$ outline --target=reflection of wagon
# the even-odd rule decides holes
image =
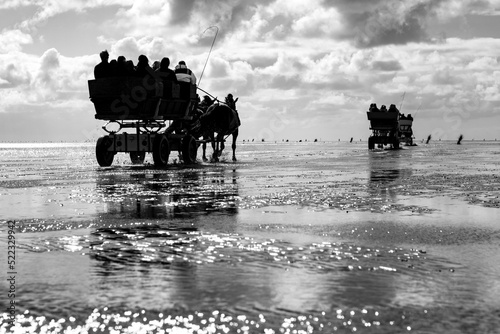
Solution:
[[[372,133],[368,140],[368,145],[369,149],[375,148],[375,145],[392,145],[393,148],[399,148],[400,139],[398,135],[399,129],[399,112],[391,112],[371,111],[367,112],[368,119],[370,122],[370,130],[372,130]]]
[[[134,77],[113,77],[88,81],[90,98],[94,104],[96,113],[94,118],[109,121],[103,128],[108,134],[98,139],[96,146],[96,157],[100,166],[111,166],[116,152],[128,152],[133,163],[140,163],[144,161],[146,152],[152,152],[155,166],[166,166],[171,151],[179,151],[184,162],[188,164],[196,162],[197,148],[196,139],[190,134],[189,125],[197,109],[197,103],[196,86],[189,83],[160,82],[149,76],[145,79]],[[166,121],[173,121],[171,126],[167,128]],[[125,129],[132,129],[131,133],[121,131]]]

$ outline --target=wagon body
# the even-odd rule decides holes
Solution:
[[[115,77],[111,78],[88,80],[90,99],[94,104],[96,113],[94,118],[102,120],[167,120],[190,119],[194,113],[197,101],[196,86],[189,83],[175,83],[170,81],[162,82],[156,80],[151,77],[145,79],[134,77]]]
[[[145,78],[131,77],[117,77],[98,79],[88,81],[90,99],[94,105],[96,119],[109,121],[103,128],[108,134],[97,141],[96,148],[96,155],[98,163],[102,166],[108,166],[112,164],[114,155],[118,152],[128,152],[134,163],[144,161],[145,153],[152,152],[155,165],[160,166],[166,165],[171,151],[176,150],[180,152],[182,160],[186,163],[195,163],[197,147],[196,140],[190,133],[190,127],[197,109],[198,100],[196,85],[184,82],[176,83],[169,81],[161,81],[149,76]],[[111,130],[107,129],[110,124],[114,124],[117,129]],[[124,129],[132,129],[130,133]],[[168,127],[166,121],[170,123]]]
[[[370,130],[372,130],[372,133],[368,140],[369,149],[373,149],[377,145],[391,145],[395,148],[399,148],[399,138],[398,134],[399,126],[399,113],[394,112],[369,111],[367,114],[368,119],[370,122]]]
[[[413,132],[412,127],[413,119],[409,119],[407,118],[401,119],[400,117],[399,124],[399,129],[400,141],[405,143],[405,144],[409,146],[413,145]]]
[[[370,112],[367,112],[367,116],[370,123],[370,130],[392,130],[397,129],[398,125],[399,118],[399,114],[396,112],[387,112],[374,111]]]

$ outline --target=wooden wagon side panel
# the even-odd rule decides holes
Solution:
[[[172,82],[160,82],[150,77],[145,79],[130,77],[116,77],[114,78],[108,78],[92,80],[88,80],[90,98],[94,105],[96,111],[95,118],[105,120],[126,120],[149,119],[164,119],[159,115],[158,110],[160,103],[160,99],[179,99],[180,95],[180,86]]]
[[[399,114],[394,112],[378,112],[367,112],[367,116],[370,123],[370,129],[375,130],[390,130],[394,129],[398,127],[398,122]]]

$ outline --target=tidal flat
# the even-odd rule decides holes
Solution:
[[[168,168],[155,168],[149,154],[144,165],[132,165],[127,155],[118,153],[111,168],[98,167],[92,143],[0,144],[0,333],[353,333],[497,333],[500,321],[500,142],[455,142],[437,141],[397,150],[368,149],[365,142],[238,143],[236,163],[227,147],[220,163],[201,162],[199,153],[198,164],[183,166],[173,151]],[[15,240],[15,266],[8,267],[11,238]],[[14,296],[8,278],[15,275]]]

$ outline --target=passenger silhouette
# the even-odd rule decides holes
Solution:
[[[395,105],[396,104],[391,104],[388,111],[391,112],[395,112],[399,113],[399,111]]]
[[[152,69],[155,71],[159,69],[160,65],[160,61],[154,61],[153,64]]]
[[[179,61],[178,65],[175,68],[175,73],[178,81],[183,82],[189,82],[192,84],[196,84],[196,78],[194,74],[186,65],[184,61]]]
[[[136,76],[143,78],[148,75],[149,75],[153,72],[149,64],[149,59],[144,55],[140,55],[138,58],[138,62],[135,69],[136,69]]]
[[[129,74],[127,68],[127,62],[125,57],[123,56],[119,56],[117,59],[117,64],[116,75],[119,76],[128,76]]]
[[[110,76],[113,77],[118,76],[118,64],[116,59],[114,59],[110,61],[109,62]]]
[[[105,50],[100,53],[101,62],[95,66],[94,71],[94,75],[95,79],[105,78],[111,76],[111,72],[110,65],[108,61],[109,59],[109,54],[107,50]]]
[[[163,82],[168,81],[178,82],[175,72],[171,69],[169,68],[170,62],[169,58],[168,57],[164,57],[160,63],[160,67],[154,72],[160,77]]]
[[[135,66],[132,60],[127,60],[125,65],[127,74],[129,76],[135,76],[136,74]]]
[[[374,103],[370,104],[370,106],[369,111],[372,112],[378,112],[380,111],[377,106],[376,103]]]

